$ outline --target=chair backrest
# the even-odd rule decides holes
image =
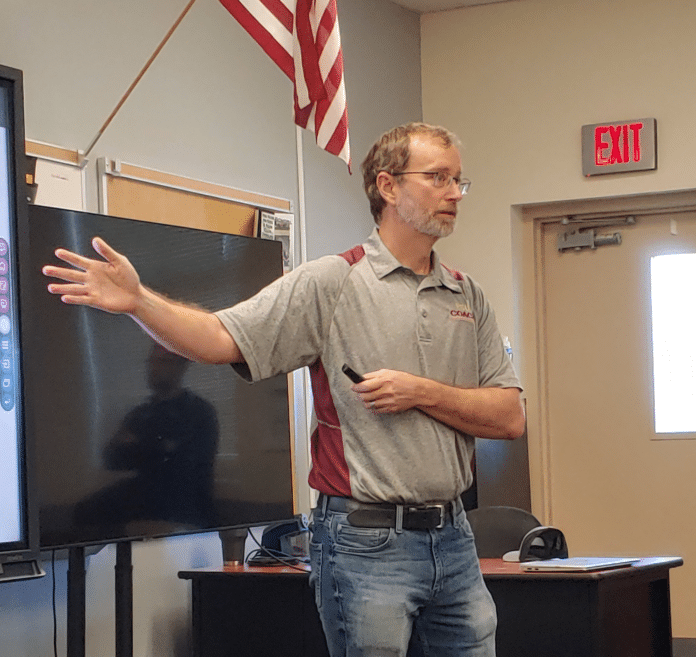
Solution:
[[[538,519],[528,511],[516,507],[500,506],[491,506],[487,507],[480,507],[467,512],[467,517],[471,525],[479,558],[499,558],[509,551],[518,550],[524,536],[532,529],[541,525]]]

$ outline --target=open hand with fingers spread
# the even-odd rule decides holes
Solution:
[[[129,314],[135,312],[141,291],[140,279],[137,272],[128,259],[114,250],[100,238],[95,237],[92,242],[93,248],[104,260],[88,258],[64,249],[56,249],[55,256],[73,267],[72,268],[49,265],[42,267],[44,275],[64,281],[64,283],[49,283],[48,288],[49,293],[61,295],[61,300],[66,304],[85,305],[113,313],[122,313]]]

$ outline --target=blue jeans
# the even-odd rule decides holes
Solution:
[[[444,528],[429,530],[404,530],[398,534],[394,528],[363,528],[350,526],[346,514],[319,507],[313,511],[310,551],[312,571],[310,577],[331,657],[495,657],[496,608],[482,578],[471,529],[460,502],[453,518],[449,516]]]

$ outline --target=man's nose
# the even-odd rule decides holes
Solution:
[[[447,198],[452,200],[458,203],[463,198],[464,194],[460,188],[459,184],[458,184],[453,177],[450,182],[447,192]]]

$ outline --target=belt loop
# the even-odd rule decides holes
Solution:
[[[403,532],[403,522],[404,506],[398,504],[394,506],[396,511],[395,526],[395,531],[398,535]]]
[[[329,500],[329,496],[323,493],[320,495],[320,499],[322,511],[322,517],[326,516]]]

